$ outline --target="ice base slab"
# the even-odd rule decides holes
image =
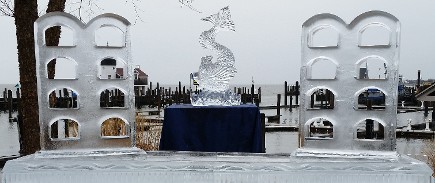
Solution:
[[[216,91],[204,90],[197,93],[192,93],[191,98],[191,102],[193,106],[229,106],[240,105],[241,103],[241,96],[238,94],[233,93],[229,90],[223,91]]]
[[[102,156],[72,156],[62,157],[57,154],[56,156],[32,155],[9,161],[3,169],[2,183],[9,183],[23,182],[30,183],[63,183],[88,182],[96,183],[100,182],[109,183],[127,182],[131,183],[148,182],[257,182],[264,182],[333,183],[366,182],[381,183],[385,182],[404,183],[431,183],[432,170],[424,163],[402,155],[386,155],[381,158],[366,158],[362,156],[358,158],[302,156],[295,156],[288,154],[271,155],[267,154],[221,153],[175,152],[142,152],[132,153],[108,153]]]

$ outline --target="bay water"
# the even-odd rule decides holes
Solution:
[[[19,150],[18,133],[17,122],[9,122],[8,113],[0,112],[0,157],[7,156],[17,155]],[[268,132],[266,135],[266,153],[290,153],[298,148],[298,132]],[[397,152],[411,156],[424,161],[426,157],[422,152],[428,140],[416,139],[403,139],[399,138],[397,141]],[[256,85],[255,88],[261,87],[262,93],[262,101],[260,106],[274,106],[277,102],[276,94],[281,94],[283,97],[284,89],[284,85]],[[405,126],[407,125],[409,119],[411,119],[413,124],[422,123],[424,119],[423,112],[419,111],[420,112],[402,113],[398,113],[398,127]],[[298,108],[294,108],[292,112],[288,109],[281,109],[281,118],[280,125],[284,125],[295,126],[299,125],[298,118],[299,113]],[[276,109],[260,110],[268,116],[276,115]],[[250,84],[244,87],[250,88]],[[283,104],[283,98],[281,98],[281,104]],[[175,90],[175,85],[173,85],[173,90]]]

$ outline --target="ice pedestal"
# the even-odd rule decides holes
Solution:
[[[106,183],[113,182],[204,182],[288,182],[311,183],[315,182],[330,183],[366,182],[377,183],[385,182],[406,183],[430,183],[432,171],[426,164],[403,155],[399,155],[395,153],[380,153],[378,157],[376,152],[354,154],[349,151],[348,156],[332,156],[326,154],[310,153],[306,151],[299,151],[292,155],[288,154],[273,155],[269,154],[221,153],[163,152],[122,151],[112,153],[108,152],[103,155],[96,153],[92,156],[72,155],[62,156],[58,153],[55,157],[52,153],[42,152],[7,162],[3,170],[2,183],[23,182],[30,183],[37,182],[52,183],[89,182],[95,183],[102,182]]]
[[[197,106],[227,106],[240,105],[241,103],[241,97],[239,94],[233,93],[229,90],[224,91],[220,91],[202,90],[204,91],[200,91],[197,93],[192,93],[191,97],[191,101],[192,105]]]

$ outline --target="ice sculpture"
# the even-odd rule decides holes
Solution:
[[[301,95],[300,126],[301,137],[300,141],[304,148],[318,148],[338,150],[360,150],[395,151],[395,140],[398,74],[400,39],[400,23],[393,15],[379,11],[370,11],[362,14],[353,20],[350,24],[346,24],[341,18],[331,14],[320,14],[312,17],[303,24],[302,37]],[[359,96],[363,95],[365,91],[372,91],[385,95],[385,106],[372,106],[365,108],[358,101]],[[326,57],[334,69],[331,77],[325,78],[313,78],[313,69],[320,59],[324,61]],[[317,128],[312,126],[313,120],[319,118],[327,119],[331,135],[316,136],[312,135]],[[315,103],[314,97],[323,97],[315,91],[327,89],[332,97],[321,106]],[[372,78],[373,73],[378,71],[378,67],[385,71]],[[370,31],[379,31],[383,34],[366,34]],[[325,108],[329,105],[333,107]],[[381,42],[378,40],[387,40]]]
[[[385,12],[373,11],[361,15],[348,26],[339,18],[330,14],[317,15],[307,21],[304,25],[301,83],[303,93],[300,119],[309,124],[314,123],[316,127],[332,127],[335,134],[310,136],[306,125],[302,124],[303,149],[293,154],[287,154],[179,152],[135,152],[126,150],[96,151],[90,153],[86,150],[39,152],[35,154],[8,161],[2,171],[1,183],[36,182],[52,183],[97,182],[111,183],[126,182],[132,183],[149,182],[267,182],[332,183],[365,182],[388,183],[426,183],[433,182],[432,171],[425,163],[413,159],[405,155],[399,155],[393,151],[396,114],[394,109],[397,105],[395,94],[398,84],[393,82],[397,79],[399,25],[397,19]],[[64,119],[59,113],[75,117],[77,123],[70,122],[83,127],[81,133],[72,133],[72,137],[78,136],[78,141],[68,141],[72,147],[86,148],[92,145],[98,148],[102,145],[119,147],[119,144],[107,144],[102,140],[94,141],[86,139],[91,137],[85,128],[95,129],[98,124],[92,121],[101,114],[105,114],[106,109],[86,114],[91,107],[98,108],[99,104],[83,103],[89,100],[95,102],[93,98],[101,93],[97,88],[101,86],[94,69],[87,70],[81,68],[89,53],[98,53],[94,50],[88,52],[79,48],[82,44],[90,46],[92,42],[80,43],[75,47],[88,54],[77,55],[78,68],[79,74],[76,80],[59,80],[48,83],[44,80],[46,85],[60,88],[67,84],[79,94],[80,109],[57,109],[58,113],[48,109],[47,103],[42,102],[46,109],[41,109],[51,116],[58,116]],[[395,30],[389,46],[368,44],[358,46],[357,31],[362,25],[373,21],[381,22]],[[355,70],[359,68],[357,62],[361,58],[365,58],[369,54],[376,54],[385,58],[388,70],[386,79],[369,80],[364,77],[359,77]],[[366,86],[382,89],[387,96],[384,111],[364,111],[358,110],[357,102],[353,101]],[[356,125],[368,116],[374,121],[379,121],[384,127],[384,140],[369,139],[359,140],[354,139]],[[306,32],[320,24],[332,24],[340,35],[336,43],[328,44],[307,44],[313,32]],[[326,55],[336,66],[336,77],[321,79],[308,77],[310,66],[317,64],[315,58]],[[308,107],[310,95],[320,90],[319,96],[333,94],[337,97],[331,97],[330,107]],[[56,48],[51,49],[47,48],[41,55],[67,53]],[[97,50],[105,53],[130,53],[123,49],[114,49],[108,52],[103,49]],[[105,82],[122,89],[121,80],[110,81],[106,79]],[[92,84],[83,86],[75,83],[83,80]],[[40,87],[47,96],[50,89]],[[120,113],[118,109],[114,108],[106,111]],[[94,88],[92,91],[81,89],[86,86]],[[74,30],[89,29],[84,27],[73,27]],[[66,18],[59,23],[72,23]],[[132,102],[127,105],[126,111],[132,108]],[[45,148],[54,148],[51,144],[45,144]],[[64,144],[59,143],[61,149],[65,149]],[[39,20],[37,28],[44,21]],[[37,71],[44,77],[45,72]],[[88,63],[94,67],[96,62]],[[130,95],[128,88],[124,91]],[[39,44],[36,48],[44,48]],[[83,119],[90,118],[89,122]],[[80,144],[85,141],[89,144]],[[42,125],[47,125],[43,120]],[[129,58],[123,58],[128,62]],[[83,116],[79,116],[79,110]]]
[[[72,15],[60,12],[54,12],[42,16],[35,22],[36,66],[37,70],[39,102],[39,116],[41,135],[41,150],[92,149],[119,148],[129,148],[135,146],[135,132],[133,76],[130,48],[129,21],[115,14],[103,14],[91,20],[88,24],[84,24]],[[46,29],[58,25],[69,27],[73,31],[74,41],[72,46],[46,46],[44,37]],[[76,73],[75,78],[63,79],[48,79],[47,63],[54,58],[68,58],[68,61],[74,62]],[[95,33],[106,28],[116,29],[123,43],[115,46],[109,44],[97,45]],[[59,103],[67,101],[71,107],[55,108]],[[102,107],[102,104],[110,105],[115,102],[121,107]],[[110,135],[104,135],[103,130],[112,127]],[[122,77],[118,77],[118,70],[122,70]],[[121,63],[122,67],[118,68],[116,63]],[[121,100],[111,101],[116,98]],[[102,96],[105,91],[107,95]],[[115,36],[111,34],[105,36]]]
[[[235,31],[234,23],[231,18],[229,7],[222,8],[218,13],[202,19],[213,24],[212,28],[204,32],[200,35],[199,42],[203,48],[212,50],[216,52],[217,56],[215,63],[212,60],[213,56],[208,56],[202,57],[198,73],[198,80],[200,92],[191,95],[191,99],[192,105],[197,106],[220,105],[228,106],[231,105],[240,105],[240,95],[234,94],[229,89],[229,81],[237,72],[236,68],[234,67],[235,59],[232,51],[225,46],[220,44],[215,41],[216,36],[219,31]]]

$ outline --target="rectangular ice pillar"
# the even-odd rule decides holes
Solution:
[[[98,16],[85,24],[70,14],[59,12],[53,12],[40,17],[35,23],[36,64],[38,84],[39,116],[42,150],[89,149],[126,148],[135,146],[135,129],[133,77],[129,30],[130,23],[122,17],[112,14],[105,14]],[[53,32],[61,30],[61,41],[59,45],[53,42]]]
[[[331,14],[320,14],[312,17],[305,22],[302,27],[302,54],[300,78],[301,86],[300,132],[301,132],[300,142],[303,148],[315,148],[345,150],[362,150],[395,151],[395,139],[398,74],[400,39],[400,24],[397,18],[390,14],[380,11],[370,11],[357,16],[349,25],[340,18]]]

